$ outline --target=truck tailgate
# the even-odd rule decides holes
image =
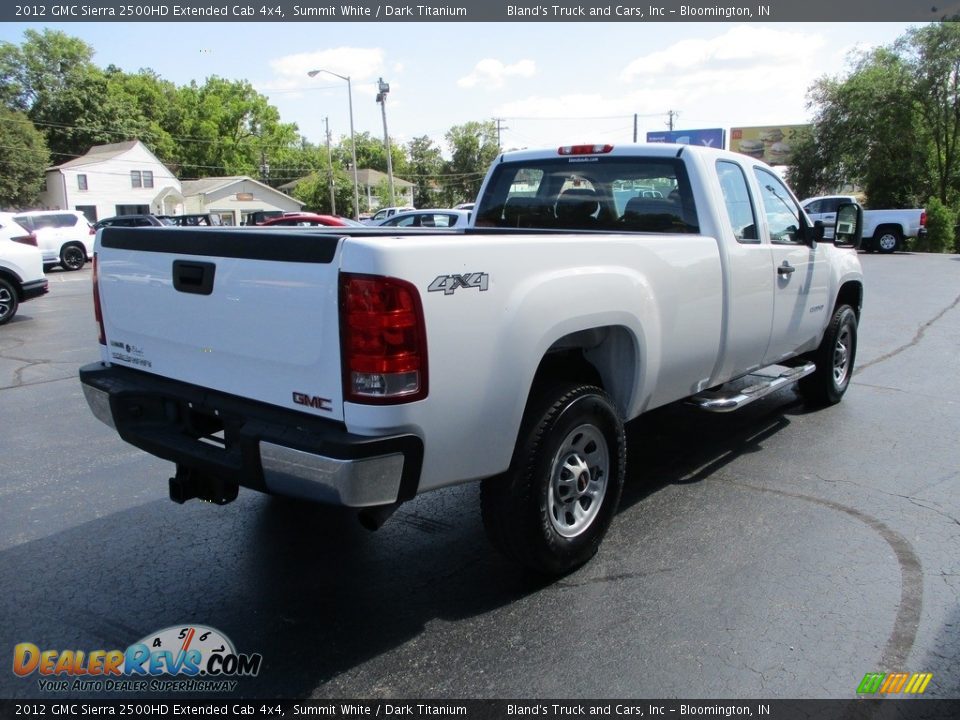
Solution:
[[[335,420],[343,420],[338,314],[338,277],[341,236],[299,231],[165,228],[104,228],[97,237],[98,279],[106,340],[106,359],[111,363]]]

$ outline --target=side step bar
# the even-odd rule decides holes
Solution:
[[[707,411],[720,413],[733,411],[787,386],[817,370],[815,364],[807,361],[805,364],[792,367],[773,365],[760,369],[726,384],[717,389],[704,391],[687,399],[686,403]]]

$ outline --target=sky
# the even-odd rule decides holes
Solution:
[[[501,118],[503,148],[540,147],[585,142],[632,142],[636,113],[641,142],[648,131],[665,131],[671,109],[676,130],[808,123],[807,90],[818,77],[845,73],[851,51],[892,43],[911,26],[904,23],[738,23],[734,21],[706,23],[390,23],[95,23],[44,24],[6,23],[0,25],[0,41],[21,43],[25,29],[51,27],[87,41],[95,50],[94,61],[103,68],[112,63],[129,72],[148,67],[175,84],[201,83],[210,75],[252,82],[311,143],[324,142],[324,118],[328,118],[334,141],[350,134],[347,83],[325,72],[309,78],[307,72],[319,68],[351,78],[355,131],[383,138],[382,109],[375,99],[379,77],[391,85],[385,109],[391,140],[403,142],[426,134],[446,150],[443,136],[450,127],[470,121]]]

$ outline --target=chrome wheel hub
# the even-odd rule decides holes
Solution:
[[[609,451],[605,438],[597,427],[587,424],[576,427],[566,436],[552,462],[547,502],[550,521],[557,533],[564,537],[571,538],[580,535],[593,523],[599,513],[608,484],[609,464]]]

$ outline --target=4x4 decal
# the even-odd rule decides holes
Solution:
[[[488,285],[489,275],[485,272],[474,273],[446,275],[439,276],[432,281],[428,288],[428,292],[437,292],[441,291],[446,295],[451,295],[459,288],[476,288],[480,291],[484,291],[488,290]]]

